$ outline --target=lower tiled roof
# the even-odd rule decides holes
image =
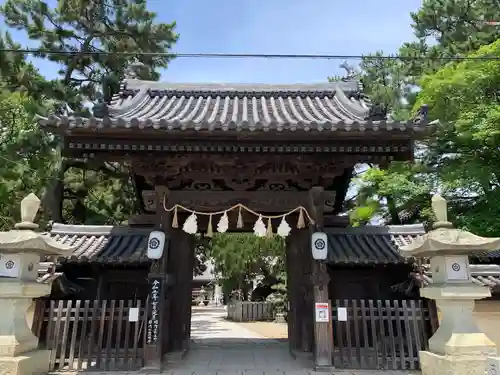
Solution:
[[[500,259],[500,250],[493,250],[495,251],[481,253],[479,254],[474,254],[471,258],[479,260],[481,262],[487,262],[492,260],[496,260]]]
[[[106,226],[76,225],[54,224],[49,234],[54,239],[66,245],[75,246],[74,251],[69,256],[57,258],[59,263],[69,263],[73,262],[82,263],[90,262],[101,263],[126,263],[149,262],[147,255],[147,242],[151,229],[145,228],[134,228],[126,226]]]
[[[418,224],[416,225],[382,226],[367,226],[351,228],[338,228],[326,230],[328,237],[329,244],[328,251],[328,262],[332,264],[395,264],[412,262],[412,258],[405,258],[399,253],[399,248],[410,243],[414,237],[425,234],[423,225]]]
[[[56,280],[64,274],[60,272],[56,272],[52,273],[48,272],[38,277],[36,281],[39,283],[48,284],[50,284]]]
[[[473,282],[479,285],[486,286],[493,288],[500,288],[500,265],[474,265],[470,264],[470,270]],[[425,287],[432,283],[432,273],[429,271],[425,271],[422,273],[415,273],[411,275],[419,282],[421,287]]]

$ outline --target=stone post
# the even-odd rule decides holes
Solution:
[[[473,284],[469,268],[469,256],[477,252],[483,252],[498,249],[500,245],[500,238],[483,238],[468,232],[456,229],[447,220],[447,211],[446,202],[441,196],[433,196],[432,204],[437,220],[433,230],[425,235],[418,238],[408,245],[400,248],[404,256],[425,257],[430,258],[430,266],[432,274],[432,284],[420,290],[420,296],[435,300],[442,317],[439,328],[429,340],[429,350],[420,352],[420,362],[423,375],[484,375],[487,367],[488,357],[496,353],[496,346],[476,325],[473,315],[475,300],[486,298],[491,296],[490,288]]]
[[[21,214],[22,222],[16,225],[14,230],[0,233],[0,373],[8,375],[33,375],[44,374],[49,371],[49,362],[50,350],[38,350],[38,339],[32,332],[26,321],[26,314],[34,299],[50,293],[50,285],[41,284],[36,281],[40,256],[59,255],[71,251],[71,248],[59,244],[47,236],[32,231],[38,227],[33,221],[39,208],[40,202],[35,195],[31,194],[21,202]]]

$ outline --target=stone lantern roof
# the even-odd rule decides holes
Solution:
[[[71,251],[72,247],[60,243],[46,235],[33,231],[39,227],[33,222],[40,206],[40,201],[35,195],[31,193],[21,201],[21,222],[15,225],[15,229],[5,232],[0,232],[0,253],[18,253],[22,252],[29,253],[37,253],[43,256],[60,255],[65,254]]]
[[[427,233],[417,237],[409,244],[401,247],[400,251],[403,256],[408,257],[412,256],[417,257],[424,257],[454,255],[468,255],[481,254],[485,252],[495,250],[500,247],[500,238],[488,238],[475,235],[467,231],[454,228],[447,218],[447,202],[439,195],[434,195],[432,199],[432,205],[437,221],[434,225],[434,229]]]

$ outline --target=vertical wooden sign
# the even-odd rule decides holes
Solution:
[[[146,339],[148,345],[156,345],[159,338],[160,320],[161,298],[162,294],[163,280],[157,277],[154,277],[149,280],[149,302],[148,311],[150,311],[150,315],[148,318],[147,331],[147,335]]]

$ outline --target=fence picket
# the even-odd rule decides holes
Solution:
[[[117,325],[116,342],[118,343],[122,343],[122,330],[124,314],[125,307],[124,300],[119,300],[118,303],[118,318]],[[115,367],[119,367],[121,362],[119,358],[120,356],[120,349],[121,345],[117,344],[119,345],[115,345],[115,355],[114,353],[115,361]],[[126,314],[126,318],[128,321],[128,314]]]
[[[397,369],[397,360],[396,347],[394,331],[393,322],[394,322],[393,311],[389,300],[385,300],[385,309],[387,316],[387,320],[388,336],[384,336],[384,340],[389,346],[389,352],[386,352],[386,356],[390,356],[391,360],[392,369]]]
[[[398,300],[393,301],[395,310],[395,315],[396,333],[398,337],[399,353],[399,363],[400,369],[406,369],[406,353],[405,349],[406,347],[404,339],[403,329],[402,325],[404,325],[404,319],[401,313],[401,309],[404,308],[404,305],[400,305]]]
[[[137,363],[138,359],[139,339],[140,332],[139,329],[142,324],[145,320],[147,325],[147,320],[148,318],[146,313],[146,316],[144,320],[142,319],[134,323],[134,327],[133,354],[133,364]],[[141,305],[141,301],[137,301],[137,306],[140,311]],[[147,307],[147,303],[146,301],[146,305]],[[146,326],[144,326],[145,330]]]
[[[92,317],[90,335],[88,345],[88,351],[87,364],[86,369],[88,370],[92,368],[92,360],[94,356],[94,350],[97,349],[95,343],[95,333],[97,329],[97,324],[98,320],[96,318],[98,314],[99,308],[99,303],[98,299],[93,301],[92,312]]]
[[[361,300],[360,303],[361,310],[362,328],[363,337],[364,345],[362,345],[366,348],[370,348],[370,346],[368,334],[368,322],[366,308],[366,304],[365,300]],[[362,358],[361,366],[369,366],[369,363],[373,361],[370,360],[370,353],[369,351],[368,355],[363,355]]]
[[[63,306],[64,301],[58,301],[57,309],[55,306],[55,300],[54,303],[54,309],[56,309],[56,314],[55,313],[56,318],[53,332],[54,332],[52,344],[50,347],[51,351],[50,360],[50,365],[55,367],[58,352],[59,348],[60,337],[60,329]]]
[[[411,312],[410,317],[410,325],[413,331],[411,334],[415,339],[415,345],[416,347],[414,353],[412,349],[411,363],[414,364],[412,368],[416,368],[418,365],[418,351],[422,348],[421,341],[421,333],[420,333],[418,317],[419,313],[414,300],[411,300],[410,303]]]
[[[369,315],[371,330],[371,335],[372,345],[374,353],[373,355],[374,359],[373,364],[375,367],[373,368],[381,368],[380,351],[379,345],[377,337],[377,321],[380,327],[380,319],[377,320],[376,311],[374,305],[373,300],[368,300],[369,311]]]
[[[334,354],[334,363],[336,367],[342,367],[344,363],[349,361],[344,359],[345,355],[344,349],[345,347],[344,340],[345,326],[346,322],[340,322],[338,319],[338,312],[337,307],[341,307],[340,300],[335,300],[335,304],[332,308],[334,316],[335,324],[336,339],[334,341],[337,347],[333,349],[338,351],[340,363],[335,360],[336,356]]]
[[[82,326],[81,332],[79,340],[78,357],[77,366],[77,370],[82,370],[82,365],[85,358],[85,354],[84,345],[85,341],[84,337],[86,337],[87,331],[87,324],[89,316],[90,305],[90,301],[86,300],[88,301],[84,301],[84,310]]]
[[[68,363],[68,368],[69,370],[73,370],[74,365],[75,351],[77,342],[76,341],[79,323],[80,319],[79,320],[80,310],[80,305],[81,301],[79,300],[78,299],[75,303],[75,312],[74,319],[72,322],[72,331],[70,343],[70,351]],[[69,310],[69,305],[68,308]]]
[[[125,340],[124,345],[125,349],[124,358],[124,363],[128,364],[129,362],[129,355],[130,353],[129,348],[130,348],[129,344],[131,327],[131,323],[127,316],[127,318],[125,322]],[[128,302],[128,307],[127,312],[128,314],[130,310],[133,306],[133,302],[134,301],[130,300]]]
[[[352,306],[352,319],[353,323],[354,335],[356,351],[356,361],[358,365],[358,366],[362,367],[363,366],[362,361],[361,346],[360,337],[359,322],[360,318],[358,313],[359,313],[357,302],[356,300],[352,300],[351,302]]]
[[[111,350],[113,334],[114,319],[115,311],[115,300],[111,300],[110,303],[107,325],[107,331],[106,348],[104,357],[105,359],[105,365],[104,367],[106,371],[109,371],[110,369],[112,359],[111,354]]]
[[[408,301],[404,300],[405,301],[402,301],[404,320],[405,329],[407,333],[410,337],[413,337],[414,332],[410,329],[410,316],[409,311],[410,307],[409,306]],[[418,361],[418,357],[414,359],[413,340],[409,340],[408,345],[408,360],[410,365],[410,369],[414,369],[418,366],[416,366],[416,362]],[[414,312],[410,313],[414,314]]]
[[[101,365],[102,351],[104,332],[106,324],[106,310],[107,302],[108,301],[105,300],[101,301],[99,325],[99,330],[97,344],[96,367],[97,369],[101,369]]]

